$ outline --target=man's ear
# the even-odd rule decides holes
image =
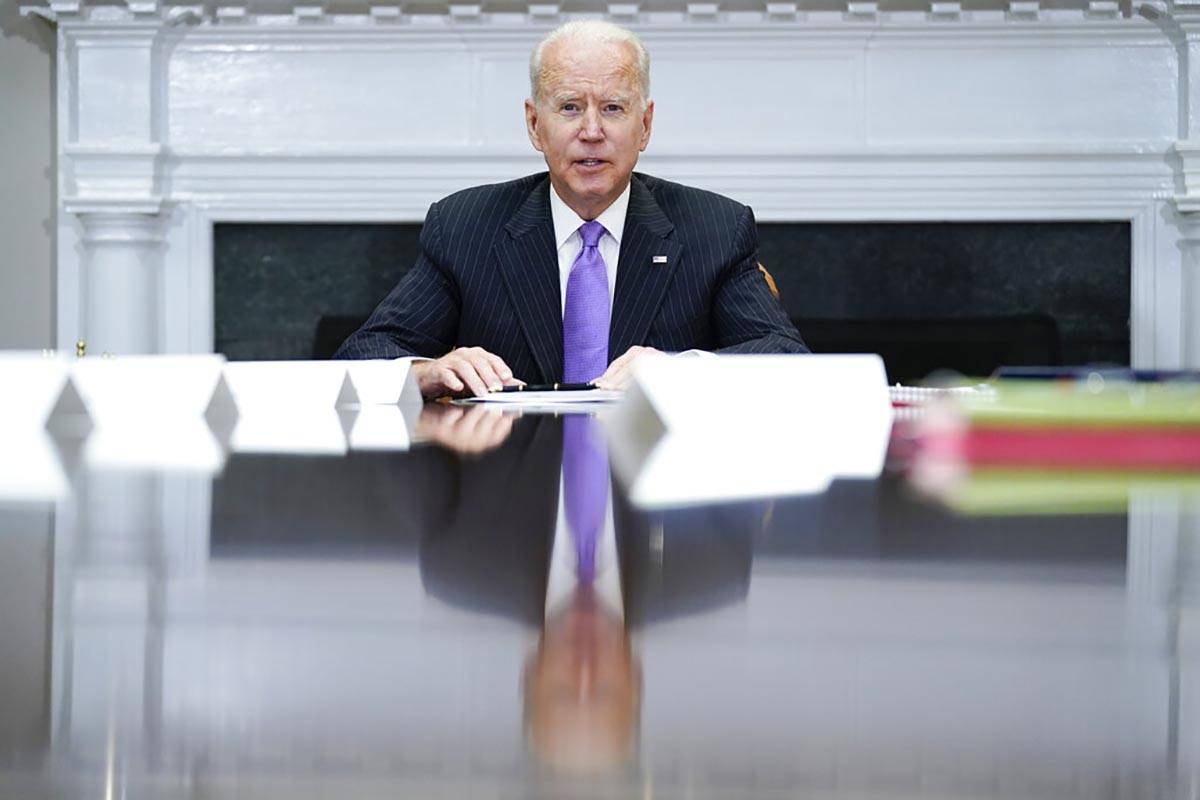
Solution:
[[[533,100],[527,98],[524,102],[524,108],[527,127],[527,133],[531,143],[537,152],[543,152],[543,148],[540,142],[537,131],[538,111],[536,106]]]
[[[639,151],[644,151],[648,145],[650,138],[652,127],[654,107],[654,102],[651,100],[647,102],[642,121],[643,125],[643,130],[639,147]]]

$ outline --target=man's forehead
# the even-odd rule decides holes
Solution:
[[[631,87],[636,83],[637,73],[633,51],[622,43],[581,43],[575,48],[571,39],[554,43],[545,54],[542,65],[543,83],[552,90],[559,84],[567,85],[585,83],[611,88]]]
[[[584,95],[596,95],[607,99],[622,100],[631,99],[637,95],[637,88],[632,82],[623,78],[616,78],[612,80],[592,80],[585,78],[572,79],[569,75],[547,82],[546,96],[558,99],[568,99]]]
[[[617,99],[628,100],[638,96],[638,88],[636,82],[631,76],[621,73],[598,76],[565,72],[543,75],[544,96],[559,99],[567,99],[584,95],[598,96],[607,99]]]

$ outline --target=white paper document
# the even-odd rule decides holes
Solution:
[[[612,390],[591,389],[579,391],[535,391],[497,392],[478,397],[466,398],[457,402],[470,403],[490,403],[519,406],[545,406],[605,403],[615,403],[623,397],[624,392]]]

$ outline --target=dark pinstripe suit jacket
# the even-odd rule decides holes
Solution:
[[[420,238],[423,254],[357,333],[345,341],[334,358],[390,358],[413,355],[439,357],[457,346],[479,346],[502,357],[517,377],[533,383],[560,381],[563,369],[561,295],[547,172],[505,183],[472,188],[452,195],[430,206]],[[807,352],[803,342],[757,270],[757,233],[751,209],[719,195],[635,173],[621,243],[609,338],[610,361],[637,344],[672,352],[696,348],[730,353]],[[655,263],[655,256],[666,256],[666,263]]]

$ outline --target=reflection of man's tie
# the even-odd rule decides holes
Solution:
[[[606,447],[594,420],[587,415],[571,414],[564,417],[563,480],[566,518],[576,547],[578,576],[582,583],[591,583],[595,575],[595,553],[606,511],[609,477]]]
[[[606,266],[597,245],[605,230],[598,221],[585,222],[579,229],[583,246],[573,265],[568,279],[563,321],[564,382],[584,383],[592,381],[604,373],[608,363],[609,306],[608,285]]]

